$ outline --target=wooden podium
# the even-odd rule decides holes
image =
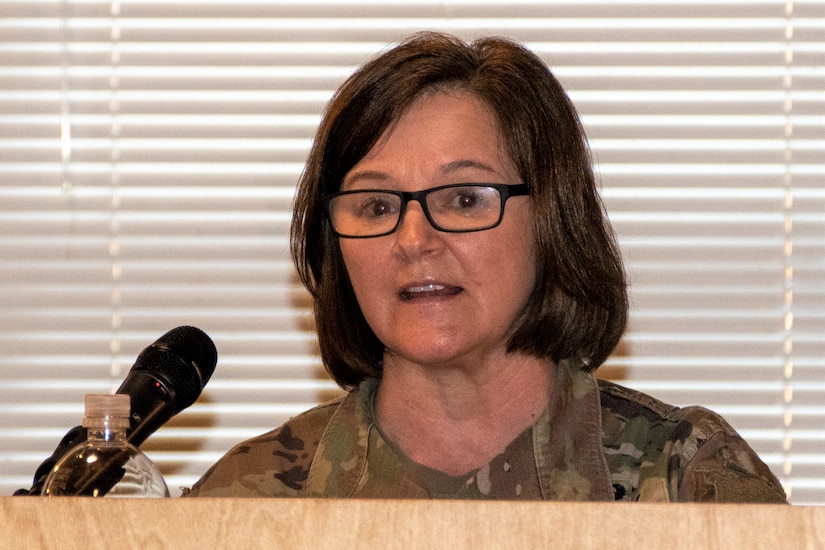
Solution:
[[[364,500],[189,499],[95,499],[89,498],[1,497],[0,502],[0,549],[134,549],[138,550],[183,549],[211,550],[220,548],[247,549],[425,549],[547,548],[560,549],[598,548],[602,550],[625,549],[825,549],[825,508],[770,505],[746,505],[504,502]]]

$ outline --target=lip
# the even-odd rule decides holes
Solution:
[[[431,298],[438,298],[455,296],[464,290],[460,287],[439,282],[429,281],[425,282],[417,282],[403,285],[399,293],[401,300],[406,301]]]

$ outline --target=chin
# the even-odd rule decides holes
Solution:
[[[393,356],[402,360],[425,366],[431,366],[436,367],[460,360],[464,354],[461,350],[456,348],[452,342],[447,346],[434,345],[432,340],[420,341],[412,345],[408,342],[402,347],[393,348],[389,353]]]

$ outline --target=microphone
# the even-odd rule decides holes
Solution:
[[[195,402],[214,371],[217,361],[217,351],[211,339],[200,329],[189,326],[181,326],[169,331],[140,353],[135,363],[116,393],[129,395],[131,402],[130,425],[126,438],[137,447],[173,416]],[[35,472],[34,483],[31,489],[19,489],[13,495],[40,495],[46,478],[53,467],[67,451],[86,440],[86,430],[78,425],[66,434],[53,453]]]
[[[189,326],[181,326],[169,331],[139,354],[134,365],[116,393],[129,395],[131,399],[131,409],[130,428],[127,432],[127,440],[137,447],[172,417],[195,402],[214,371],[217,361],[217,351],[211,339],[202,330]]]

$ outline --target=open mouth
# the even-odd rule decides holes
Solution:
[[[400,293],[401,299],[407,301],[422,298],[427,298],[456,295],[463,290],[459,287],[442,285],[438,284],[427,284],[429,285],[412,286],[405,289]]]

